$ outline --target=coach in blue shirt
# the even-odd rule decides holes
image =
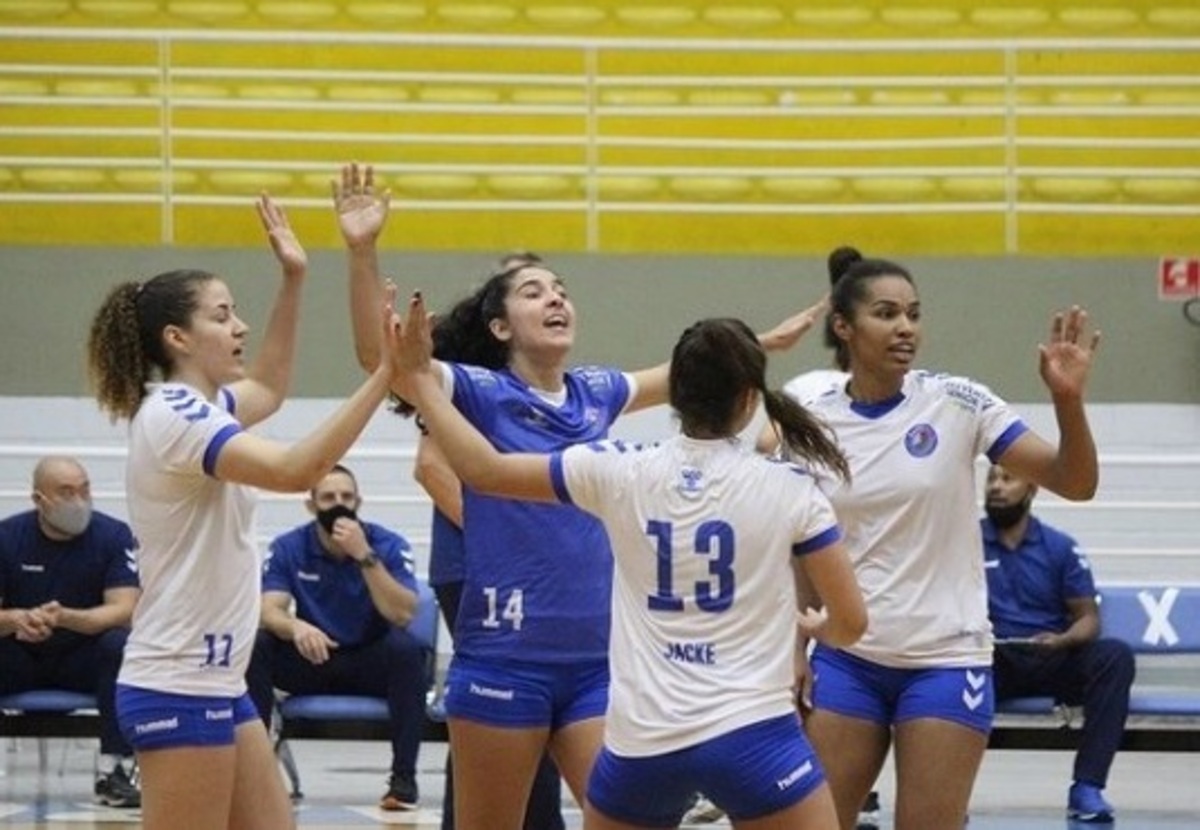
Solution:
[[[995,634],[994,673],[996,701],[1023,696],[1051,696],[1063,703],[1083,706],[1082,740],[1074,763],[1074,781],[1068,794],[1068,817],[1080,822],[1107,823],[1114,821],[1114,810],[1103,797],[1109,771],[1124,731],[1135,668],[1131,647],[1117,639],[1102,639],[1095,587],[1088,560],[1071,537],[1039,521],[1029,513],[1037,487],[994,465],[988,472],[982,528],[989,599],[989,613]]]
[[[339,464],[314,487],[306,504],[315,519],[273,539],[264,568],[261,626],[246,679],[258,711],[269,727],[276,688],[294,694],[357,694],[387,698],[391,717],[393,759],[390,780],[379,807],[385,810],[409,810],[417,808],[416,764],[425,710],[427,648],[405,630],[417,609],[418,595],[408,543],[396,533],[356,518],[361,501],[356,480],[349,469]]]
[[[132,780],[132,752],[116,724],[114,704],[115,685],[134,607],[139,593],[135,540],[127,523],[93,510],[89,477],[83,466],[74,458],[51,456],[40,459],[33,473],[33,509],[0,521],[0,695],[52,687],[96,695],[100,722],[100,757],[94,793],[98,801],[112,807],[139,808],[141,795]]]

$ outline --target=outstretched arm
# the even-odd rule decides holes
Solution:
[[[377,240],[387,220],[390,201],[390,190],[376,191],[373,166],[355,163],[342,166],[340,180],[331,181],[331,190],[339,227],[347,248],[348,262],[351,318],[356,358],[365,371],[372,371],[381,360],[381,346],[376,313],[383,291],[379,275]]]
[[[248,427],[265,419],[281,406],[289,389],[293,367],[302,287],[307,270],[307,255],[291,228],[283,208],[264,193],[257,202],[257,212],[276,258],[281,265],[283,278],[266,326],[261,348],[243,378],[231,384],[230,389],[237,403],[237,417],[240,423]]]
[[[1099,331],[1087,332],[1087,313],[1077,305],[1065,311],[1054,314],[1049,341],[1039,346],[1039,368],[1041,376],[1050,392],[1060,435],[1057,448],[1032,432],[1028,432],[1012,444],[998,460],[1006,469],[1067,499],[1086,500],[1094,496],[1099,478],[1097,452],[1084,407],[1085,386],[1100,340]]]
[[[432,342],[429,319],[420,293],[412,296],[406,317],[402,324],[399,342],[397,393],[416,406],[433,439],[462,483],[481,493],[525,500],[556,502],[547,455],[501,453],[472,425],[455,408],[442,387],[440,372],[432,358]]]

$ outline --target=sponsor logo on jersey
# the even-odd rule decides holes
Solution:
[[[677,488],[679,493],[687,497],[694,497],[699,495],[702,490],[702,481],[703,475],[702,471],[696,468],[684,467],[679,470],[679,483]]]
[[[499,700],[512,701],[515,696],[514,691],[510,689],[498,689],[489,687],[481,686],[473,682],[469,683],[469,693],[473,695]]]
[[[934,452],[938,444],[938,434],[931,424],[924,423],[913,425],[905,435],[904,443],[907,451],[912,457],[921,458],[929,456]]]
[[[787,789],[804,777],[811,773],[813,768],[811,761],[805,761],[802,765],[791,772],[786,776],[776,782],[777,788],[782,791]]]
[[[232,720],[233,716],[233,712],[232,708],[226,708],[217,710],[205,709],[205,717],[206,721],[219,721]]]
[[[147,722],[134,725],[134,730],[136,734],[141,735],[167,731],[172,731],[179,728],[179,720],[177,716],[170,718]]]

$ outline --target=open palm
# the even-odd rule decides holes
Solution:
[[[384,227],[388,214],[390,194],[386,189],[381,193],[376,193],[373,168],[368,165],[361,167],[356,163],[343,166],[341,179],[332,182],[332,193],[341,233],[348,245],[373,241]]]
[[[1065,311],[1056,313],[1052,321],[1049,341],[1039,346],[1039,372],[1053,396],[1082,396],[1094,357],[1100,341],[1100,332],[1092,331],[1089,337],[1086,333],[1088,318],[1087,313],[1077,305]]]

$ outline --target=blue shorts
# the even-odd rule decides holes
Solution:
[[[822,709],[888,726],[919,718],[933,718],[955,722],[985,734],[990,733],[995,709],[994,689],[991,666],[918,669],[900,669],[886,667],[819,644],[814,650],[811,661],[814,679],[813,704],[815,709]]]
[[[763,818],[804,800],[825,781],[824,771],[803,732],[798,715],[787,715],[755,723],[686,749],[656,756],[624,757],[613,754],[607,747],[602,750],[593,766],[588,785],[587,799],[594,808],[617,821],[644,827],[678,827],[696,792],[701,792],[735,821]]]
[[[193,696],[160,692],[118,683],[116,691],[116,707],[119,727],[124,738],[137,751],[200,746],[226,746],[235,744],[235,727],[260,717],[248,693],[236,698]]]
[[[604,716],[607,707],[609,679],[607,659],[583,664],[537,664],[483,660],[455,654],[448,669],[444,692],[445,709],[448,715],[493,726],[515,728],[548,726],[552,733],[574,722]]]

